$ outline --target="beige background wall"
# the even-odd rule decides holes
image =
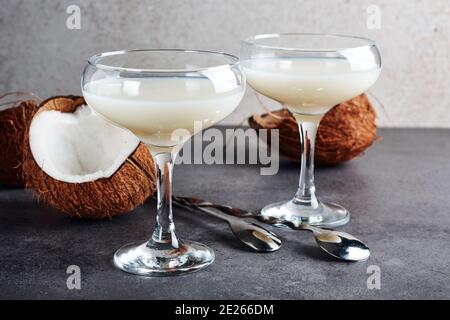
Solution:
[[[285,0],[281,1],[233,0],[226,1],[198,0],[169,0],[165,1],[125,0],[92,1],[82,0],[0,0],[0,92],[20,89],[33,91],[44,97],[57,94],[80,93],[79,80],[86,59],[94,53],[127,48],[160,47],[194,48],[226,51],[237,54],[240,40],[256,33],[291,32],[323,32],[352,34],[370,37],[377,41],[382,52],[384,65],[381,77],[371,91],[384,105],[384,110],[378,107],[380,126],[407,126],[450,127],[450,75],[450,0]],[[250,89],[238,110],[225,121],[228,123],[236,123],[260,109]],[[73,3],[81,8],[81,30],[66,29],[67,7]],[[367,28],[367,8],[371,5],[379,6],[381,15],[381,29],[371,29]]]

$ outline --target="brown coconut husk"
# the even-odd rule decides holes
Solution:
[[[362,154],[377,138],[376,131],[376,113],[365,93],[341,104],[335,106],[325,115],[320,123],[316,139],[315,150],[315,164],[324,166],[329,165],[336,165],[350,160]],[[300,162],[300,138],[297,124],[291,113],[286,108],[261,115],[255,115],[249,118],[249,123],[252,128],[257,129],[279,129],[279,133],[280,141],[279,146],[281,154],[296,162]]]
[[[1,137],[0,148],[0,185],[11,187],[24,187],[22,167],[23,157],[23,143],[26,132],[31,122],[31,120],[38,108],[38,97],[30,93],[18,92],[12,92],[0,96],[0,101],[5,98],[10,98],[10,101],[1,103],[0,106],[3,110],[0,111],[0,133]]]
[[[98,219],[111,218],[115,215],[130,212],[142,203],[155,192],[155,170],[153,160],[148,149],[144,144],[140,143],[134,152],[110,178],[103,178],[91,182],[79,183],[68,183],[54,179],[46,174],[37,164],[34,159],[29,144],[29,136],[27,132],[24,143],[24,174],[26,187],[33,188],[41,201],[75,218],[83,218]],[[40,106],[39,113],[51,110],[56,110],[64,112],[74,112],[78,107],[86,104],[82,96],[59,96],[47,99]]]

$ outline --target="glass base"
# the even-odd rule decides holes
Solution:
[[[202,244],[195,242],[185,242],[179,241],[179,248],[174,248],[168,244],[155,243],[151,240],[147,243],[134,243],[126,245],[115,252],[114,257],[114,265],[123,271],[134,274],[146,276],[166,276],[179,275],[197,271],[208,266],[214,261],[215,257],[213,250]]]
[[[344,225],[350,220],[350,213],[343,207],[337,204],[328,202],[319,202],[317,207],[312,207],[312,206],[299,203],[294,200],[284,201],[268,205],[262,209],[260,214],[263,216],[267,216],[287,221],[300,221],[307,224],[322,227],[327,227],[332,228]],[[281,227],[285,225],[278,225]]]

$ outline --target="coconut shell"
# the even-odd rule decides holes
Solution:
[[[24,143],[24,174],[26,187],[33,188],[41,201],[73,217],[99,219],[110,218],[115,215],[132,211],[154,193],[156,189],[155,184],[156,179],[154,163],[149,150],[144,144],[140,143],[136,149],[116,172],[109,178],[103,178],[91,182],[79,183],[68,183],[54,179],[48,175],[38,166],[33,157],[29,144],[29,136],[27,132]],[[38,112],[44,112],[50,110],[58,110],[64,112],[74,112],[78,107],[86,104],[83,97],[75,96],[62,96],[50,98],[42,103]]]
[[[350,160],[362,154],[377,138],[376,131],[376,112],[365,94],[362,94],[354,98],[341,104],[335,106],[325,115],[320,123],[316,139],[315,150],[315,164],[324,166],[329,165],[336,165]],[[252,128],[257,129],[270,129],[279,129],[279,148],[281,154],[296,162],[300,162],[300,139],[298,126],[292,114],[286,109],[282,109],[261,115],[255,115],[249,118],[249,123]]]
[[[1,138],[0,147],[0,185],[12,187],[24,187],[22,167],[23,157],[23,144],[26,132],[31,122],[31,120],[38,108],[38,104],[32,100],[24,100],[13,104],[12,106],[7,109],[0,111],[0,134]]]

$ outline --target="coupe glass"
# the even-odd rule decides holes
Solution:
[[[321,119],[333,106],[350,99],[366,91],[376,82],[381,70],[381,59],[380,54],[374,42],[368,39],[351,36],[319,34],[277,34],[257,35],[242,42],[240,59],[248,84],[258,92],[279,102],[289,109],[297,121],[300,133],[301,160],[299,187],[293,199],[268,205],[262,209],[260,214],[285,220],[295,220],[314,225],[334,227],[347,223],[351,214],[339,204],[322,202],[317,199],[314,183],[314,148],[317,129]]]
[[[195,271],[210,265],[214,260],[214,252],[205,245],[190,241],[182,241],[176,236],[173,219],[171,198],[172,190],[172,174],[175,157],[185,141],[198,131],[213,125],[234,111],[240,102],[245,91],[245,79],[238,65],[238,58],[224,53],[170,49],[148,49],[142,50],[121,51],[99,54],[90,58],[84,70],[82,80],[82,90],[87,103],[97,112],[113,123],[134,133],[148,146],[155,161],[157,177],[157,212],[155,229],[150,240],[146,242],[128,244],[118,250],[114,256],[114,263],[120,269],[127,272],[142,275],[158,276],[173,275]]]

